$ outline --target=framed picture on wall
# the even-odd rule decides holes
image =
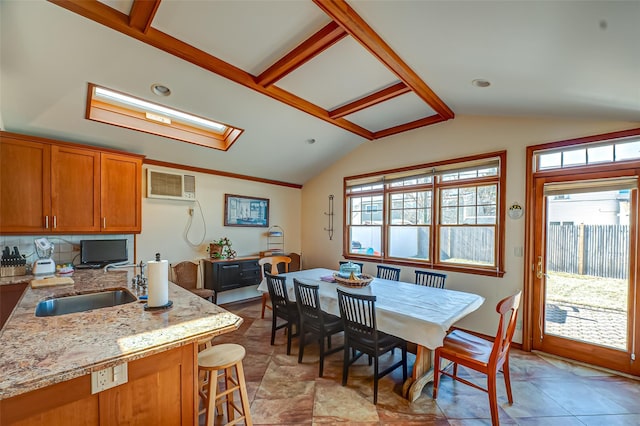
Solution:
[[[225,194],[225,203],[224,226],[262,227],[269,227],[269,199],[260,198],[229,194]]]

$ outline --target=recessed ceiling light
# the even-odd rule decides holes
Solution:
[[[472,81],[472,85],[483,88],[488,87],[492,84],[487,80],[481,79],[475,79]]]
[[[159,96],[168,96],[171,94],[171,90],[167,87],[163,85],[159,84],[156,83],[151,86],[151,91],[155,94]]]

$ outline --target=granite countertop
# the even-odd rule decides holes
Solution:
[[[24,282],[29,282],[36,277],[32,275],[22,275],[20,276],[16,276],[0,277],[0,286],[5,285],[16,284]]]
[[[173,303],[173,308],[161,311],[144,311],[144,302],[136,302],[84,312],[47,317],[35,317],[35,307],[39,301],[54,297],[125,287],[137,295],[136,291],[130,287],[132,272],[122,271],[92,271],[76,271],[73,277],[75,284],[34,289],[29,286],[0,333],[0,400],[85,375],[100,369],[141,358],[187,344],[212,338],[217,335],[236,330],[242,322],[241,318],[174,284],[169,282],[169,298]],[[13,280],[2,280],[1,284],[24,281],[30,277],[13,277]]]

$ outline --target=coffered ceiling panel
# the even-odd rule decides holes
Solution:
[[[253,0],[231,1],[182,1],[166,0],[161,2],[152,22],[153,27],[221,59],[254,75],[258,75],[282,56],[330,22],[329,18],[310,1],[267,1]]]
[[[434,115],[434,111],[413,93],[408,93],[386,101],[344,117],[356,124],[375,132],[390,128]]]
[[[352,38],[344,38],[275,84],[280,87],[326,109],[330,110],[396,83],[399,79]]]

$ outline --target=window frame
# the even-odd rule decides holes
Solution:
[[[217,150],[226,151],[235,143],[244,130],[209,118],[198,116],[164,105],[92,83],[88,83],[85,118],[89,120],[125,128],[132,130],[160,136]],[[128,98],[172,111],[177,114],[185,114],[197,119],[210,121],[221,126],[223,130],[217,131],[212,128],[205,128],[187,120],[164,114],[155,110],[132,105],[128,105],[124,102],[112,100],[106,97],[97,96],[96,89],[102,89]]]
[[[343,257],[347,259],[414,267],[500,277],[504,275],[505,244],[506,170],[507,150],[499,151],[459,158],[345,177],[343,183]],[[496,184],[496,224],[474,223],[480,226],[495,226],[494,243],[494,265],[486,266],[471,264],[443,262],[438,255],[440,246],[441,227],[451,225],[441,223],[441,192],[445,189],[471,187],[475,188]],[[416,224],[410,226],[425,226],[429,228],[428,245],[428,259],[396,257],[391,256],[389,250],[390,246],[391,228],[399,226],[391,221],[392,194],[419,192],[431,191],[430,224]],[[355,197],[377,196],[382,194],[382,222],[380,231],[381,250],[379,254],[351,253],[351,228],[364,225],[351,225],[351,199]],[[479,169],[492,163],[497,167],[497,175],[443,181],[440,176],[446,174],[473,169]],[[392,185],[400,179],[410,179],[415,176],[431,176],[431,183],[418,183],[414,185]],[[369,186],[368,190],[353,190],[353,188]]]

